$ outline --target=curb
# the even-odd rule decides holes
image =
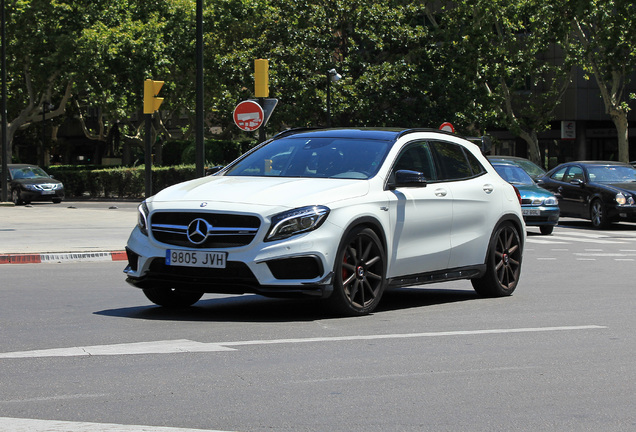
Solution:
[[[108,252],[71,252],[49,253],[23,254],[0,254],[0,264],[23,264],[52,263],[66,261],[124,261],[128,259],[125,251],[110,251]]]

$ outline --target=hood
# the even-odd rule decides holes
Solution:
[[[522,197],[522,198],[529,197],[550,197],[555,195],[551,192],[538,186],[532,185],[523,185],[515,184],[514,186],[518,189]]]
[[[152,199],[152,203],[165,202],[181,202],[188,201],[214,203],[228,203],[250,205],[294,208],[306,205],[328,205],[335,202],[366,195],[369,189],[368,182],[364,180],[300,178],[221,176],[208,176],[172,186],[156,194]]]
[[[626,191],[630,192],[631,193],[636,194],[636,182],[628,182],[624,183],[596,183],[602,187],[605,187],[614,190],[615,192]]]
[[[46,178],[41,177],[37,178],[29,178],[15,179],[11,181],[18,184],[27,185],[31,185],[54,184],[61,184],[62,182],[58,180],[51,178]]]

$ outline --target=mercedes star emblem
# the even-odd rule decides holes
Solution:
[[[190,242],[196,245],[199,245],[205,242],[208,236],[209,232],[212,227],[206,220],[201,218],[197,218],[192,221],[188,226],[187,233],[187,237]]]

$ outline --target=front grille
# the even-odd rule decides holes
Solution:
[[[230,248],[243,246],[249,244],[255,236],[260,226],[259,217],[244,215],[197,212],[156,212],[151,215],[150,226],[153,237],[160,242],[172,245],[193,248]]]

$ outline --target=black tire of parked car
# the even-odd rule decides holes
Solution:
[[[522,245],[520,236],[518,231],[512,223],[505,222],[496,229],[489,246],[488,254],[486,260],[486,273],[482,277],[471,280],[473,287],[478,294],[485,297],[499,297],[508,296],[513,293],[517,286],[521,271],[522,251]]]
[[[349,316],[359,316],[371,313],[378,306],[386,285],[386,254],[381,241],[372,229],[363,227],[357,227],[347,234],[339,247],[334,268],[334,290],[328,301],[337,313]]]
[[[19,190],[15,189],[12,191],[11,198],[12,196],[12,201],[15,205],[19,205],[23,202],[20,198],[20,194]]]
[[[152,302],[160,306],[171,308],[178,308],[187,307],[192,305],[202,298],[203,293],[181,291],[169,288],[144,288],[143,291],[147,298]]]
[[[612,222],[608,219],[606,210],[601,200],[599,199],[594,199],[590,206],[590,219],[593,227],[597,229],[603,229],[608,227]]]
[[[540,226],[540,231],[542,235],[548,235],[552,234],[554,227],[553,225],[544,225]]]

